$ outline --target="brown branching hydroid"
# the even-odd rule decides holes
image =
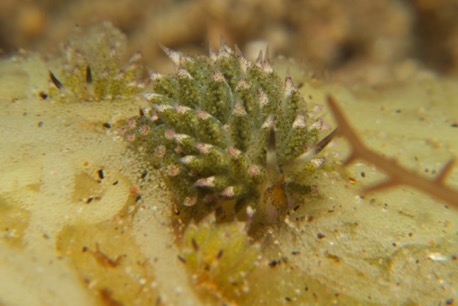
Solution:
[[[349,143],[351,147],[351,152],[349,156],[342,164],[347,165],[356,160],[360,159],[372,164],[387,174],[388,178],[381,182],[363,189],[364,193],[382,190],[402,185],[412,187],[428,194],[440,200],[448,203],[458,208],[458,191],[451,188],[445,185],[446,177],[450,174],[456,159],[453,158],[445,164],[436,177],[432,179],[425,178],[413,172],[403,168],[393,159],[387,158],[367,148],[362,142],[350,125],[338,106],[336,100],[331,96],[327,96],[327,102],[328,106],[332,112],[338,126],[337,135],[343,136]]]

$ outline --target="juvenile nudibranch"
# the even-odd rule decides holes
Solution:
[[[232,201],[236,212],[244,208],[268,222],[275,220],[278,210],[287,207],[291,193],[310,193],[310,174],[323,163],[325,159],[315,157],[332,139],[333,133],[320,140],[318,135],[322,129],[322,120],[313,116],[299,91],[290,77],[283,79],[275,72],[268,59],[261,54],[255,63],[248,61],[239,50],[233,50],[223,43],[218,51],[210,50],[210,56],[191,57],[163,48],[176,66],[176,72],[169,75],[151,74],[151,91],[143,95],[149,102],[149,107],[141,110],[139,116],[129,120],[123,130],[135,149],[141,148],[147,160],[155,167],[161,170],[177,202],[183,206],[212,205],[228,199]]]

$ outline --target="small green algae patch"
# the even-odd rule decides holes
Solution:
[[[191,276],[191,281],[199,291],[205,291],[215,298],[223,300],[233,300],[247,295],[250,291],[249,284],[246,280],[247,276],[254,271],[259,264],[258,258],[260,249],[259,244],[253,244],[248,237],[244,228],[244,223],[233,222],[229,223],[216,224],[213,218],[207,218],[196,225],[191,223],[184,234],[182,245],[182,252],[179,258],[187,268]]]

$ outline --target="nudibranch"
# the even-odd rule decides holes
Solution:
[[[279,211],[289,206],[293,193],[310,193],[310,176],[326,160],[315,156],[332,140],[333,132],[320,139],[323,122],[304,99],[290,77],[282,79],[272,66],[269,59],[261,53],[255,63],[247,60],[237,48],[233,50],[223,42],[219,50],[210,49],[210,56],[189,56],[164,48],[176,68],[174,73],[167,75],[152,73],[150,88],[143,94],[149,106],[141,109],[139,116],[129,119],[122,129],[122,133],[135,149],[143,152],[145,159],[155,168],[160,170],[177,203],[182,206],[205,207],[213,206],[217,208],[222,203],[232,203],[235,213],[245,211],[248,217],[258,216],[265,224],[276,220]]]

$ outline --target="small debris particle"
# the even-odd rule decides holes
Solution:
[[[325,238],[325,235],[321,233],[317,233],[317,237],[318,239],[322,239]]]
[[[327,258],[328,258],[336,262],[340,262],[340,257],[337,256],[329,253],[326,254]]]
[[[350,177],[349,179],[348,177],[348,182],[351,184],[355,184],[356,182],[356,180],[354,178]]]
[[[279,263],[280,265],[280,261],[279,260],[275,260],[275,259],[271,261],[267,264],[272,268],[275,268]]]
[[[364,178],[366,176],[365,172],[361,171],[363,172],[360,172],[360,176]]]
[[[104,179],[105,177],[105,175],[103,169],[100,169],[96,172],[98,173],[98,177],[101,179]]]
[[[434,261],[443,262],[447,261],[448,260],[446,256],[440,253],[430,253],[427,257],[432,260]]]
[[[216,257],[218,260],[222,258],[224,252],[223,249],[220,249],[216,256]]]
[[[49,97],[48,96],[44,91],[40,91],[39,93],[39,97],[43,100],[45,100]]]
[[[104,289],[98,290],[102,301],[102,304],[107,305],[118,306],[122,306],[123,304],[113,298],[113,293],[110,289],[106,288],[102,288]]]
[[[104,124],[103,122],[103,127],[107,128],[108,129],[112,127],[110,123],[106,122]]]
[[[112,185],[116,185],[120,182],[117,180],[115,181],[114,181]]]
[[[129,189],[129,193],[133,195],[137,195],[139,191],[139,189],[137,185],[131,185]]]
[[[116,267],[120,264],[121,260],[127,255],[119,255],[114,259],[111,258],[101,251],[98,243],[96,243],[96,251],[87,250],[95,257],[95,258],[98,263],[103,266],[112,268]]]
[[[87,252],[88,251],[88,247],[87,246],[83,246],[82,251],[83,252]]]
[[[186,264],[187,262],[185,258],[184,258],[180,255],[177,256],[178,260],[179,260],[183,263]]]
[[[87,84],[91,84],[93,79],[92,78],[92,74],[90,66],[88,65],[86,68],[86,82]]]
[[[417,260],[416,258],[415,263],[418,264],[419,262],[418,258]]]
[[[145,170],[141,175],[141,179],[145,179],[146,175],[147,177],[148,172]]]
[[[445,301],[446,305],[453,305],[454,304],[454,300],[455,299],[452,298],[448,299]]]
[[[294,255],[299,255],[300,253],[300,251],[292,251],[291,254]]]
[[[60,89],[64,86],[62,84],[55,76],[50,70],[49,72],[49,76],[53,84],[59,89]]]
[[[40,122],[39,121],[37,125],[39,128],[43,127],[44,123],[41,121]]]
[[[314,216],[312,215],[311,215],[307,217],[307,222],[312,222],[314,220]]]
[[[401,109],[396,109],[396,113],[401,113]]]
[[[458,256],[456,255],[452,255],[451,259],[452,257],[452,260],[457,260]]]
[[[304,288],[304,291],[308,291],[309,289],[306,285]]]
[[[268,150],[275,150],[276,146],[275,132],[274,129],[271,128],[268,139],[267,146]]]
[[[454,122],[456,123],[452,123],[450,126],[454,128],[457,128],[458,127],[458,123]]]
[[[137,195],[135,201],[137,202],[142,198],[141,195]]]
[[[94,198],[95,197],[91,196],[87,198],[86,203],[86,204],[90,204],[94,199]]]
[[[292,301],[290,297],[285,297],[285,301],[290,302]]]
[[[410,237],[414,236],[413,235],[413,233],[409,232],[408,235]]]
[[[193,248],[196,252],[197,251],[199,250],[199,246],[197,242],[196,242],[194,238],[193,237],[191,241],[192,243]]]

